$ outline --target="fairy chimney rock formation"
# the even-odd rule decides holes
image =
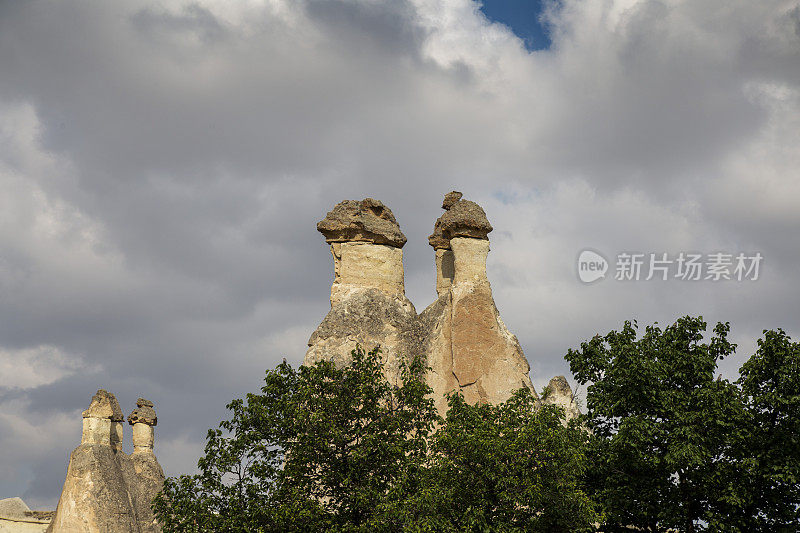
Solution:
[[[387,378],[394,383],[399,379],[401,359],[419,352],[419,337],[416,311],[405,295],[402,247],[406,240],[391,210],[378,200],[367,198],[360,201],[348,200],[338,203],[317,226],[330,246],[334,264],[334,278],[331,288],[331,310],[310,338],[304,364],[312,364],[322,359],[329,359],[342,364],[349,364],[351,351],[358,345],[368,350],[380,345],[385,361]]]
[[[153,403],[143,398],[138,398],[137,406],[128,417],[128,422],[132,427],[133,454],[123,457],[123,473],[125,477],[133,506],[136,513],[137,522],[140,533],[158,533],[160,530],[151,509],[151,504],[157,493],[161,490],[165,477],[162,469],[153,452],[154,444],[154,428],[157,424],[157,418]]]
[[[460,391],[468,402],[500,403],[508,399],[515,390],[525,387],[535,394],[528,374],[530,368],[516,337],[507,330],[495,305],[486,271],[486,260],[490,249],[488,235],[493,229],[483,209],[476,203],[463,199],[460,192],[454,191],[447,194],[442,205],[445,212],[436,222],[429,242],[434,249],[437,278],[436,286],[438,297],[420,316],[426,335],[424,348],[431,371],[428,378],[440,413],[446,410],[445,395],[451,391]]]
[[[340,364],[349,364],[351,351],[357,344],[368,350],[378,345],[382,348],[388,380],[397,383],[402,359],[418,355],[424,355],[431,370],[427,375],[439,413],[444,414],[447,408],[446,393],[460,391],[467,401],[498,403],[507,400],[514,391],[524,387],[533,390],[528,374],[529,366],[515,336],[508,331],[496,309],[486,271],[486,261],[489,250],[488,235],[493,229],[479,204],[463,199],[462,193],[454,191],[445,195],[442,207],[446,211],[436,222],[429,242],[435,251],[437,300],[419,315],[405,295],[403,278],[402,249],[406,239],[390,209],[379,201],[369,198],[359,201],[348,200],[337,204],[317,226],[330,246],[334,261],[334,278],[331,290],[331,310],[311,337],[304,364],[312,364],[324,358]]]
[[[150,503],[163,484],[164,475],[152,452],[153,444],[152,426],[156,420],[151,403],[140,399],[144,410],[128,419],[136,426],[145,426],[147,430],[140,430],[134,440],[135,452],[138,443],[139,452],[129,456],[122,450],[124,417],[115,396],[101,388],[92,398],[89,408],[83,412],[83,427],[81,443],[71,454],[63,489],[52,522],[46,531],[71,533],[106,531],[140,533],[158,533],[160,529],[153,518]]]
[[[157,417],[153,407],[153,403],[140,397],[137,401],[137,408],[128,416],[128,423],[132,426],[133,432],[132,438],[133,442],[133,453],[152,453],[154,442],[154,432],[153,427],[157,425]]]

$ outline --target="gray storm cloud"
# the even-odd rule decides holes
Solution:
[[[433,253],[426,244],[444,192],[457,188],[483,205],[494,228],[488,268],[498,306],[532,364],[532,379],[540,388],[554,374],[569,372],[562,358],[566,349],[635,317],[640,323],[669,322],[683,314],[702,314],[710,321],[729,320],[742,352],[722,367],[733,376],[763,328],[783,327],[796,338],[800,296],[795,280],[800,222],[800,4],[796,0],[695,2],[626,0],[552,2],[544,15],[554,41],[551,49],[530,53],[508,28],[484,19],[476,2],[419,0],[404,2],[338,1],[173,2],[7,2],[0,5],[0,457],[0,498],[21,495],[33,506],[54,507],[65,471],[67,454],[79,441],[79,414],[99,386],[112,390],[128,412],[139,395],[154,400],[159,416],[156,451],[169,475],[193,469],[207,429],[223,418],[226,401],[258,388],[262,371],[285,358],[299,364],[309,336],[327,310],[332,264],[315,224],[340,199],[373,196],[390,205],[409,240],[405,248],[407,293],[419,310],[434,299]],[[608,279],[586,287],[575,276],[575,257],[586,246],[602,252],[759,251],[766,257],[761,279],[752,283],[618,282]]]

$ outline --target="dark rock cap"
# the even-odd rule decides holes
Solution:
[[[328,243],[343,242],[366,242],[393,246],[401,249],[407,240],[400,228],[391,210],[380,201],[370,198],[366,198],[360,201],[346,200],[336,205],[316,227],[322,233]]]
[[[443,209],[448,210],[457,202],[463,197],[462,193],[458,191],[452,191],[446,194],[443,201],[442,206]]]
[[[434,249],[450,249],[450,244],[449,239],[445,238],[442,231],[441,222],[441,216],[435,223],[434,229],[432,234],[428,237],[429,243]]]
[[[89,408],[82,413],[82,418],[107,418],[117,422],[123,421],[124,417],[119,404],[114,395],[100,388],[92,398]]]
[[[157,426],[157,417],[154,409],[153,408],[153,403],[140,397],[137,401],[137,408],[133,410],[128,418],[128,422],[131,426],[136,423],[144,423],[151,426]]]
[[[474,202],[461,199],[463,195],[457,191],[453,191],[445,195],[442,207],[447,210],[435,223],[434,231],[429,237],[429,244],[436,249],[450,249],[449,240],[455,237],[467,237],[488,240],[488,235],[493,229],[489,222],[483,209]]]

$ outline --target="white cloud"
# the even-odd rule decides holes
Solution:
[[[42,345],[32,348],[18,349],[12,350],[0,348],[0,373],[3,377],[0,387],[10,389],[29,389],[52,383],[76,372],[86,370],[86,364],[81,358],[68,355],[55,346]]]

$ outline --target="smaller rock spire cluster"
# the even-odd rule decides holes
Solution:
[[[56,511],[48,530],[52,532],[109,531],[131,533],[156,533],[160,530],[153,516],[150,504],[163,485],[164,474],[153,452],[154,434],[157,418],[152,402],[142,398],[138,399],[137,406],[127,418],[133,432],[133,452],[130,456],[122,450],[124,417],[116,396],[101,388],[92,398],[89,408],[82,412],[83,424],[81,443],[71,454],[65,481]]]

